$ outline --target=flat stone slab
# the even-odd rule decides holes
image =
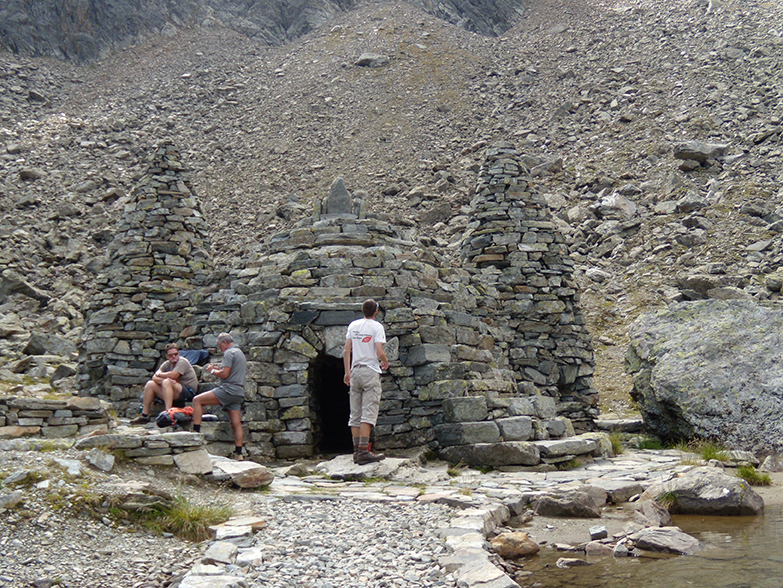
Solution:
[[[703,549],[701,543],[694,537],[683,532],[677,527],[650,527],[642,530],[629,536],[638,549],[642,549],[648,551],[691,555]]]
[[[173,456],[174,462],[181,471],[192,474],[206,474],[212,471],[213,467],[211,458],[205,449],[199,449],[194,451],[187,451]]]
[[[598,449],[598,445],[595,440],[582,438],[578,436],[561,439],[531,442],[539,449],[542,458],[550,458],[563,457],[569,455],[581,455],[593,453]]]
[[[535,443],[522,441],[510,441],[494,443],[480,443],[447,447],[443,448],[440,453],[440,458],[453,463],[466,463],[470,465],[481,466],[534,465],[538,464],[540,460],[539,449]]]
[[[642,430],[643,422],[643,418],[640,417],[636,418],[614,419],[598,419],[594,421],[597,428],[611,432],[638,432]]]
[[[339,455],[329,461],[320,463],[315,469],[316,473],[324,475],[335,480],[363,480],[369,478],[390,478],[401,466],[410,460],[402,458],[387,458],[382,461],[364,465],[358,465],[353,463],[353,455]]]

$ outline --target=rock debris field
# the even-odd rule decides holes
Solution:
[[[481,473],[471,469],[450,469],[442,462],[419,463],[418,459],[397,459],[388,480],[371,477],[363,481],[346,481],[334,475],[341,467],[340,457],[328,463],[330,476],[315,472],[314,463],[272,468],[277,476],[267,491],[241,491],[162,468],[141,467],[129,462],[118,462],[109,474],[87,466],[77,450],[65,448],[36,452],[27,441],[4,441],[0,447],[0,474],[6,481],[13,472],[34,471],[36,483],[22,487],[3,484],[0,495],[0,587],[40,587],[151,588],[174,586],[185,588],[334,588],[348,586],[364,588],[480,586],[491,577],[498,587],[516,587],[512,575],[523,585],[532,585],[543,570],[527,571],[525,559],[506,564],[481,540],[478,578],[469,575],[457,562],[471,551],[462,551],[469,514],[493,512],[494,508],[518,502],[525,493],[564,491],[588,484],[615,496],[634,492],[693,468],[679,451],[631,451],[611,459],[599,459],[570,471]],[[231,504],[236,522],[252,521],[252,528],[237,526],[215,539],[194,543],[148,532],[103,516],[72,513],[82,488],[105,497],[146,483],[182,495],[195,504]],[[590,539],[590,527],[603,524],[611,537],[623,534],[633,509],[605,503],[599,519],[574,519],[524,514],[502,524],[483,516],[478,527],[486,540],[508,531],[525,531],[545,551],[557,542],[584,546]],[[780,503],[779,485],[762,492],[767,504]],[[79,475],[68,474],[63,467],[82,461]],[[17,503],[8,503],[11,494],[17,494]]]

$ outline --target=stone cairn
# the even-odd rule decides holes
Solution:
[[[496,306],[487,306],[477,311],[482,316],[507,318],[506,326],[514,332],[514,341],[508,350],[508,364],[521,378],[522,387],[531,390],[531,384],[542,393],[557,399],[557,412],[577,423],[597,417],[598,392],[591,387],[594,364],[592,342],[579,307],[579,291],[573,276],[573,264],[563,237],[556,228],[544,199],[534,188],[520,155],[513,146],[503,143],[488,149],[485,163],[481,168],[473,202],[471,218],[462,241],[464,267],[479,270],[472,273],[471,280],[495,291]]]
[[[85,395],[107,398],[123,407],[139,398],[143,386],[162,359],[162,351],[166,343],[176,338],[187,325],[184,321],[189,305],[188,294],[210,283],[212,268],[208,227],[178,152],[169,143],[155,146],[148,157],[149,169],[132,192],[132,202],[126,205],[107,255],[106,269],[99,277],[98,292],[92,300],[80,346],[79,385]]]

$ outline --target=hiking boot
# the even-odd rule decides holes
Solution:
[[[384,454],[377,453],[367,450],[359,450],[354,454],[354,458],[353,460],[355,464],[362,465],[381,461],[386,458]]]
[[[242,453],[231,452],[229,456],[230,459],[238,461],[244,461],[246,458],[246,452],[243,448]]]
[[[150,416],[146,415],[141,415],[129,421],[130,426],[131,425],[139,425],[146,424],[150,422]]]

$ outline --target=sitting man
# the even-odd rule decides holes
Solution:
[[[184,407],[186,402],[193,400],[198,388],[198,380],[192,365],[185,358],[180,356],[177,345],[169,342],[166,346],[166,359],[145,386],[142,399],[142,414],[130,421],[131,426],[150,422],[150,407],[156,396],[162,399],[166,410],[173,406]]]

